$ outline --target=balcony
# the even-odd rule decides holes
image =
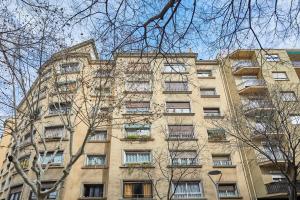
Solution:
[[[233,67],[233,74],[236,75],[257,75],[259,73],[260,69],[260,68],[257,62],[254,62],[250,60],[240,60],[236,62],[235,62],[232,67]]]
[[[200,159],[194,157],[192,158],[176,158],[170,159],[170,166],[175,167],[184,167],[195,166],[199,166],[200,164]]]
[[[262,100],[258,99],[260,100],[247,100],[242,102],[243,108],[245,115],[254,115],[258,113],[264,112],[268,112],[273,110],[274,108],[271,101],[266,100]]]
[[[288,191],[288,184],[285,182],[270,182],[272,183],[265,184],[266,188],[268,194],[285,193],[289,192]],[[300,191],[300,182],[298,182],[296,186],[298,194]]]
[[[250,128],[252,132],[252,137],[257,139],[261,139],[270,137],[274,137],[279,136],[279,137],[283,136],[282,132],[278,132],[281,130],[279,128],[275,127],[274,129],[269,125],[265,123],[255,123],[255,124],[250,127]]]
[[[276,152],[272,153],[269,153],[269,158],[262,154],[257,154],[257,161],[259,166],[269,166],[273,165],[273,162],[277,161],[277,163],[285,163],[285,160],[284,156],[281,152]]]
[[[203,197],[204,196],[200,193],[181,193],[181,194],[176,192],[175,194],[174,192],[172,199],[177,200],[177,199],[179,200],[186,199],[190,200],[191,199],[202,199]]]
[[[245,95],[253,93],[260,93],[264,92],[267,88],[266,89],[266,84],[264,80],[258,79],[250,79],[241,83],[237,86],[239,91],[238,93],[241,95]]]

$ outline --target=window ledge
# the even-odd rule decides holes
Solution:
[[[121,200],[156,200],[153,198],[120,198],[122,199],[118,199]],[[198,199],[194,199],[192,200],[196,200]]]
[[[213,79],[217,78],[213,76],[211,77],[198,77],[198,79]]]
[[[148,137],[150,138],[122,138],[119,140],[124,141],[142,141],[140,142],[145,141],[154,141],[154,138]]]
[[[201,95],[201,98],[220,98],[220,95]]]
[[[71,113],[62,113],[60,114],[49,114],[45,116],[44,117],[44,118],[55,117],[61,116],[72,115]]]
[[[143,112],[138,112],[134,113],[135,112],[131,113],[124,113],[121,115],[126,116],[139,115],[148,115],[149,116],[154,114],[150,112],[141,113]]]
[[[47,168],[52,169],[61,169],[65,167],[61,164],[49,164],[51,165]],[[46,165],[42,165],[42,168],[46,168]]]
[[[108,169],[109,167],[105,165],[96,165],[94,166],[84,166],[80,168],[82,169]]]
[[[79,71],[75,71],[73,72],[60,72],[56,74],[59,75],[63,75],[74,74],[78,74],[81,72]]]
[[[121,168],[154,168],[156,167],[151,164],[126,164],[128,165],[123,165],[119,167]]]
[[[222,119],[225,117],[221,115],[219,116],[204,116],[204,119]]]
[[[192,94],[192,91],[163,91],[163,94]]]
[[[213,168],[236,168],[236,165],[223,165],[221,166],[213,166]]]
[[[110,140],[100,141],[102,140],[96,140],[94,141],[87,141],[87,143],[110,143]]]
[[[171,168],[202,168],[202,165],[201,164],[197,164],[195,165],[169,165],[166,167]]]
[[[239,196],[235,196],[237,197],[220,197],[220,199],[243,199],[243,197]]]
[[[185,74],[189,74],[189,72],[161,72],[161,74],[180,74],[178,75]]]
[[[104,98],[110,99],[108,98],[113,98],[113,95],[109,95],[111,94],[107,95],[103,94],[105,95],[99,95],[91,94],[90,96],[93,98],[101,98],[99,97]]]
[[[104,197],[79,197],[78,200],[105,200],[108,198]]]
[[[144,74],[153,74],[153,71],[128,71],[123,73],[128,74],[139,74],[137,75]]]
[[[219,140],[217,139],[208,139],[208,142],[217,143],[226,143],[224,142],[228,143],[231,141],[224,139]]]
[[[278,79],[274,79],[274,81],[289,81],[289,79],[281,79],[283,80]]]
[[[60,139],[62,138],[45,138],[45,142],[56,142],[61,140],[62,141],[68,141],[70,140],[66,138]],[[44,141],[40,140],[39,139],[39,143],[42,143]]]
[[[166,112],[162,114],[165,116],[193,116],[196,114],[194,113],[170,113]]]
[[[153,91],[124,91],[125,94],[153,94]]]
[[[198,141],[198,139],[196,138],[167,138],[164,140],[169,141]]]

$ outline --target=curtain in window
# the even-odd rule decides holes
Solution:
[[[124,185],[124,197],[132,197],[133,193],[133,189],[132,184],[126,183]]]
[[[165,90],[170,91],[184,91],[188,90],[188,83],[186,82],[165,82]]]
[[[87,165],[104,165],[105,161],[105,156],[95,155],[89,155],[87,158]]]
[[[148,153],[144,152],[146,153],[134,153],[136,152],[128,153],[127,151],[126,156],[126,163],[139,163],[150,162],[150,153],[146,152]]]
[[[45,134],[44,134],[46,138],[59,138],[63,137],[64,133],[64,127],[60,126],[61,127],[49,127],[45,128]]]
[[[151,183],[144,183],[143,186],[144,197],[151,197],[152,195],[152,190]]]

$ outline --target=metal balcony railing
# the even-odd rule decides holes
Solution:
[[[274,153],[272,153],[258,154],[257,157],[258,162],[274,161],[276,160],[279,161],[284,161],[285,159],[284,155],[280,152],[275,152],[275,151],[274,149]],[[267,154],[268,156],[268,157],[266,156]]]
[[[167,108],[166,111],[168,113],[191,113],[191,110],[188,108]]]
[[[168,139],[193,139],[195,138],[195,134],[194,133],[189,131],[190,132],[170,132],[168,135]]]
[[[201,193],[175,193],[174,195],[173,193],[173,198],[171,199],[197,199],[203,197],[203,194]]]
[[[300,61],[292,61],[292,63],[293,67],[298,68],[300,68]]]
[[[238,89],[240,90],[244,89],[248,87],[259,86],[266,86],[266,84],[265,80],[257,79],[250,79],[248,80],[247,80],[243,82],[238,85]]]
[[[232,165],[232,161],[230,160],[214,160],[213,163],[214,166],[231,166]]]
[[[242,102],[244,110],[259,109],[269,108],[273,108],[275,106],[273,106],[271,101],[265,100],[247,100]]]
[[[170,159],[170,164],[173,166],[188,166],[199,165],[200,161],[198,158],[172,158],[174,159]]]
[[[272,183],[265,184],[267,191],[268,194],[281,193],[287,193],[288,191],[288,183],[286,182],[270,182]],[[297,192],[300,192],[300,182],[298,182],[296,186]]]
[[[219,197],[238,197],[238,192],[236,191],[219,191]]]
[[[236,62],[232,65],[232,66],[234,70],[235,71],[242,68],[247,67],[258,67],[258,63],[254,62],[250,60],[241,60]]]

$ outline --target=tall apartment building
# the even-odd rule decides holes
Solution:
[[[143,57],[138,53],[120,53],[115,55],[113,60],[99,60],[93,41],[87,41],[69,48],[52,56],[42,67],[42,77],[34,84],[29,92],[35,99],[37,84],[41,88],[38,96],[40,117],[35,128],[35,140],[42,139],[36,135],[43,135],[47,149],[47,153],[40,151],[45,163],[49,166],[44,175],[42,186],[46,189],[58,179],[68,160],[70,151],[68,135],[64,126],[61,113],[71,110],[70,103],[64,94],[70,94],[80,103],[84,98],[94,102],[98,90],[101,94],[99,108],[91,111],[105,113],[99,117],[100,122],[93,135],[89,137],[83,153],[73,167],[69,175],[58,190],[49,194],[48,199],[106,199],[110,200],[127,199],[160,199],[170,191],[173,199],[217,199],[216,188],[207,173],[218,169],[223,175],[211,178],[220,178],[217,191],[221,199],[255,199],[275,196],[282,191],[268,190],[268,184],[276,181],[272,169],[272,163],[256,162],[248,162],[248,153],[240,149],[235,138],[226,134],[224,130],[213,125],[212,121],[221,119],[234,108],[232,102],[241,102],[246,95],[257,90],[267,90],[267,82],[272,80],[272,71],[264,70],[264,66],[271,63],[263,63],[261,68],[251,64],[259,62],[261,54],[257,51],[240,50],[229,55],[223,64],[216,60],[197,60],[197,54],[193,53],[169,54],[162,56],[152,52]],[[36,199],[7,158],[11,151],[8,147],[1,150],[3,158],[0,181],[0,199],[18,200],[23,199]],[[31,167],[34,156],[31,139],[26,127],[20,136],[21,153],[18,160],[29,177],[34,177]],[[84,140],[88,122],[80,119],[74,128],[74,148],[78,148]],[[273,77],[283,77],[284,71],[289,79],[288,83],[299,82],[298,69],[283,64]],[[284,58],[293,61],[298,59],[297,55],[285,50],[275,50],[272,59]],[[86,76],[89,92],[83,94],[82,88],[74,89]],[[1,146],[14,146],[12,138],[8,135],[1,140]],[[94,84],[93,80],[105,77],[105,85]],[[18,108],[26,112],[26,102],[22,101]],[[58,141],[61,145],[59,151],[54,152]],[[59,91],[51,89],[53,80]],[[112,75],[109,71],[113,66],[116,70]],[[63,97],[52,94],[58,92]],[[83,106],[78,109],[88,109]],[[36,142],[42,146],[43,142]],[[112,104],[114,107],[110,113]],[[13,123],[9,119],[7,123]]]

